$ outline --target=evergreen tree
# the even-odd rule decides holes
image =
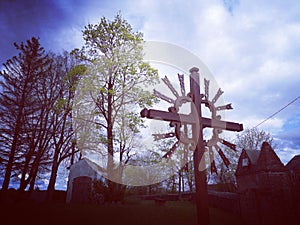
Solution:
[[[38,39],[33,37],[32,39],[27,41],[26,44],[22,43],[19,45],[15,43],[14,45],[19,52],[18,56],[15,56],[4,64],[4,70],[0,72],[1,78],[0,84],[2,88],[0,96],[1,113],[0,111],[1,129],[0,135],[1,147],[0,152],[3,162],[5,170],[4,181],[2,186],[2,190],[7,190],[10,182],[11,177],[21,175],[21,180],[25,180],[25,178],[28,174],[29,165],[33,164],[32,156],[35,155],[34,150],[37,144],[32,134],[36,132],[40,119],[37,115],[40,111],[39,93],[41,89],[38,84],[44,76],[46,76],[50,69],[50,60],[41,46]]]

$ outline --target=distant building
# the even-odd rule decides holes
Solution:
[[[289,224],[288,221],[290,221],[294,214],[292,187],[292,183],[289,170],[286,168],[267,141],[262,144],[261,150],[243,150],[240,156],[236,170],[237,190],[240,197],[240,208],[242,216],[249,224],[258,224],[262,225],[269,224]]]
[[[296,155],[298,156],[294,156],[286,165],[286,167],[290,174],[292,185],[293,198],[296,199],[297,204],[295,205],[299,213],[300,211],[300,155]]]

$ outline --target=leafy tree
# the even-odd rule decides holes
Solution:
[[[92,93],[89,92],[96,108],[96,114],[98,114],[97,126],[99,127],[99,138],[106,149],[108,154],[107,165],[107,171],[109,178],[114,172],[116,167],[126,164],[129,159],[131,150],[136,144],[133,137],[139,132],[139,127],[143,125],[143,121],[139,115],[139,109],[151,105],[154,99],[149,92],[144,91],[140,86],[150,84],[158,80],[157,71],[150,67],[150,65],[142,61],[143,57],[143,38],[142,33],[133,31],[131,25],[118,14],[112,22],[103,17],[99,24],[90,24],[86,26],[83,32],[83,36],[85,43],[81,51],[77,50],[78,55],[86,61],[88,69],[83,78],[86,82],[94,85],[95,89]],[[110,190],[118,189],[117,185],[109,182]],[[117,155],[118,159],[115,164],[114,160]]]

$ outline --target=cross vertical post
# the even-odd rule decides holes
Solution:
[[[197,124],[192,124],[192,137],[196,146],[195,147],[193,158],[194,164],[195,187],[196,189],[195,197],[197,209],[197,224],[210,225],[209,216],[208,197],[206,177],[206,169],[200,169],[201,165],[201,159],[205,160],[204,159],[205,145],[203,139],[203,126],[201,122],[202,115],[201,108],[201,100],[202,98],[200,92],[199,69],[194,67],[194,68],[190,69],[190,95],[195,106],[195,107],[191,106],[191,115],[197,115],[200,119],[200,123],[196,125]]]
[[[195,67],[190,69],[190,92],[186,97],[183,84],[183,80],[180,76],[179,78],[183,96],[178,96],[178,92],[174,91],[166,77],[163,80],[177,97],[176,101],[156,91],[155,94],[158,98],[174,104],[174,107],[170,107],[168,111],[164,111],[144,108],[140,113],[141,117],[146,118],[165,121],[170,121],[175,127],[174,137],[175,135],[179,142],[193,144],[193,153],[195,184],[195,195],[197,215],[197,225],[209,225],[210,223],[208,201],[208,193],[205,160],[205,146],[206,144],[203,139],[203,128],[212,128],[221,130],[236,131],[243,131],[243,125],[236,123],[222,120],[216,116],[212,116],[212,118],[208,118],[202,117],[201,104],[204,104],[207,108],[208,100],[208,85],[206,82],[205,89],[206,96],[200,93],[200,82],[199,69]],[[175,107],[177,99],[178,101],[184,100],[191,103],[191,110],[190,114],[186,114],[178,113],[178,109]],[[187,140],[185,135],[181,136],[180,125],[191,125],[192,131],[192,138]],[[211,102],[215,103],[219,97],[223,93],[220,88]],[[222,106],[213,109],[216,110],[232,109],[231,104]],[[228,160],[221,151],[220,153],[223,160]],[[173,148],[165,155],[170,155],[174,152]],[[230,143],[224,141],[223,144],[230,145]],[[165,134],[165,137],[172,137],[168,134]],[[206,99],[202,99],[204,96]]]

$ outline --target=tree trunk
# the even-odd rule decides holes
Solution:
[[[47,199],[48,201],[52,201],[55,189],[55,185],[56,181],[57,173],[59,165],[58,161],[59,153],[59,149],[55,149],[55,151],[52,166],[50,178],[49,183],[47,189]]]
[[[112,96],[111,92],[113,89],[112,81],[110,80],[112,79],[111,76],[108,85],[108,96],[107,121],[107,142],[108,160],[107,164],[108,182],[108,186],[109,194],[110,196],[109,201],[112,202],[115,194],[116,184],[110,180],[113,175],[114,166],[113,155],[114,157],[113,144],[113,130],[112,111],[112,100],[113,96]]]
[[[29,190],[28,190],[30,194],[34,189],[35,183],[38,171],[38,166],[35,168],[33,168],[34,170],[31,177],[30,182]]]
[[[9,158],[6,169],[4,179],[2,186],[2,191],[4,191],[8,190],[8,188],[10,180],[12,169],[13,161],[15,153],[16,148],[16,144],[15,139],[14,137],[14,142],[13,140],[11,151],[10,150]]]
[[[28,178],[29,180],[28,176],[26,179],[27,172],[28,174],[30,160],[32,156],[32,152],[31,152],[32,150],[30,149],[25,158],[25,161],[24,166],[22,170],[22,173],[20,183],[19,190],[24,191],[28,184]]]
[[[181,175],[182,183],[182,192],[185,192],[185,188],[184,179],[184,174],[182,170],[182,177]]]
[[[11,174],[15,156],[16,151],[17,147],[18,138],[20,133],[21,127],[21,119],[23,115],[23,107],[21,106],[19,110],[17,120],[16,122],[16,126],[14,131],[14,135],[11,148],[9,155],[9,157],[5,173],[4,180],[2,186],[2,191],[4,191],[8,190],[8,188],[10,181]],[[23,101],[24,103],[24,100]]]

